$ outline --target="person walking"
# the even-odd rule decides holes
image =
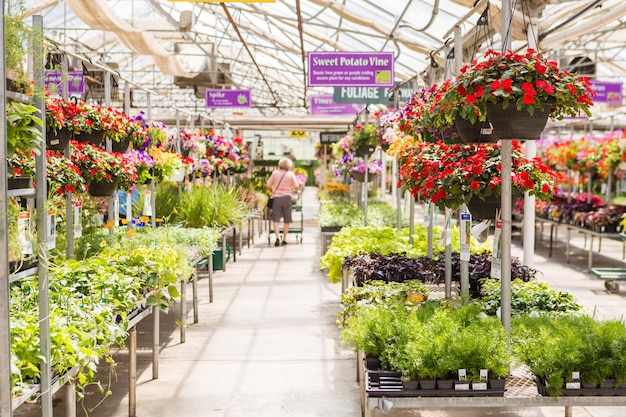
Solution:
[[[278,169],[273,172],[268,181],[267,185],[273,200],[271,215],[276,240],[274,246],[287,245],[286,239],[289,230],[289,226],[292,221],[292,201],[291,194],[298,191],[300,187],[295,175],[292,170],[293,164],[290,158],[282,157],[278,163]],[[281,218],[283,221],[283,230],[282,241],[280,238],[280,224]]]

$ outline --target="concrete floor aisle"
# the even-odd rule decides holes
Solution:
[[[294,235],[289,235],[287,246],[275,247],[267,244],[267,229],[260,237],[255,235],[255,244],[243,250],[236,262],[227,262],[227,272],[216,271],[214,275],[214,303],[208,303],[208,287],[206,279],[199,281],[199,323],[187,326],[186,343],[180,344],[173,317],[162,314],[162,345],[158,380],[152,380],[149,346],[150,319],[141,325],[140,356],[137,397],[137,415],[155,417],[198,417],[299,416],[303,417],[360,416],[358,385],[355,381],[355,360],[352,350],[338,345],[338,332],[335,322],[340,304],[340,285],[329,284],[325,274],[319,270],[319,229],[315,220],[318,206],[315,188],[308,188],[303,194],[303,210],[305,221],[302,244],[296,243]],[[128,396],[113,395],[91,413],[91,417],[122,417],[128,415]],[[125,394],[127,375],[122,372],[112,390]],[[122,355],[119,368],[123,372],[127,366]],[[190,300],[188,302],[188,323],[192,321]]]

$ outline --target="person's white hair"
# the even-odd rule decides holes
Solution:
[[[289,170],[288,171],[292,169],[293,163],[290,158],[284,157],[280,159],[278,163],[278,167],[285,170]]]

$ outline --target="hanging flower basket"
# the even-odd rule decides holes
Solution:
[[[112,148],[111,146],[112,153],[113,152],[125,153],[129,150],[130,144],[130,139],[126,138],[124,138],[121,142],[111,141]]]
[[[61,129],[56,132],[52,131],[46,131],[46,148],[49,150],[64,150],[67,146],[73,135],[71,131],[66,129]]]
[[[117,181],[109,182],[104,180],[102,181],[92,181],[89,185],[89,195],[96,197],[102,197],[113,196],[114,193],[117,187]]]
[[[483,122],[477,121],[474,123],[457,115],[455,118],[454,123],[457,133],[464,143],[496,143],[499,138],[494,133],[493,125],[487,120]]]
[[[356,155],[362,157],[366,155],[373,155],[376,149],[376,146],[370,145],[365,145],[357,147],[355,151]]]
[[[8,180],[8,190],[22,189],[26,189],[31,187],[32,178],[30,176],[26,176],[24,177],[9,177]]]
[[[501,208],[501,197],[492,195],[487,197],[483,200],[477,197],[474,197],[466,204],[471,214],[473,219],[481,220],[484,219],[495,219],[496,211]]]
[[[104,131],[94,131],[90,133],[84,132],[75,135],[75,139],[77,142],[88,143],[92,145],[101,146],[104,141]]]
[[[186,173],[185,168],[177,168],[168,178],[167,176],[167,181],[170,182],[184,182]]]
[[[352,175],[355,180],[359,182],[364,182],[365,180],[365,173],[358,172],[352,171]],[[369,173],[368,176],[368,182],[372,182],[378,179],[379,174],[375,173]]]
[[[496,103],[487,102],[486,107],[489,120],[493,126],[495,135],[500,139],[536,140],[539,139],[546,125],[554,101],[546,101],[543,105],[543,110],[537,108],[532,115],[525,109],[518,110],[514,105],[509,105],[505,110],[500,102]]]

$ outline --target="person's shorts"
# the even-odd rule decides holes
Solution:
[[[291,197],[287,195],[287,196],[274,197],[272,211],[272,222],[280,222],[281,218],[283,219],[285,223],[292,223],[292,202]]]

